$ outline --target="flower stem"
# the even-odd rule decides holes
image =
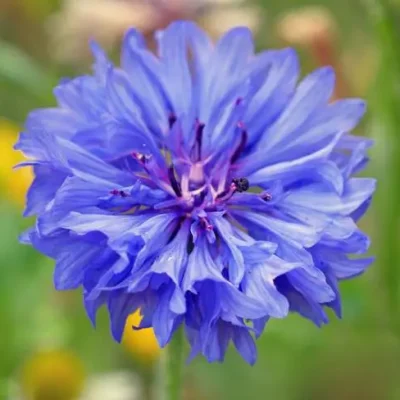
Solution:
[[[162,351],[160,359],[160,369],[158,379],[158,391],[159,389],[158,398],[160,400],[181,400],[182,385],[183,367],[184,343],[184,330],[181,328],[176,331],[167,347]]]

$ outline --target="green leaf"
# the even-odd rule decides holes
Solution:
[[[52,87],[54,86],[54,78],[51,73],[39,65],[36,61],[26,54],[20,49],[5,41],[0,40],[0,79],[23,88],[29,93],[37,97],[38,99],[47,100]]]

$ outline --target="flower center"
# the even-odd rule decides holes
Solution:
[[[158,156],[133,153],[132,156],[141,167],[143,172],[135,173],[139,179],[151,186],[156,186],[169,194],[171,198],[156,205],[157,209],[179,208],[189,214],[197,213],[205,211],[216,211],[224,209],[226,203],[236,193],[242,193],[250,190],[250,181],[245,177],[235,176],[235,165],[245,149],[247,142],[247,132],[241,121],[237,125],[239,136],[231,149],[222,153],[209,151],[210,145],[204,149],[204,140],[205,124],[196,119],[193,126],[193,144],[187,148],[171,149],[169,141],[173,138],[167,138],[165,143],[161,144],[161,150]],[[176,128],[177,118],[172,113],[169,117],[170,133]],[[262,199],[270,200],[270,195]]]

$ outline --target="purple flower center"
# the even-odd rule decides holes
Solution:
[[[235,176],[235,164],[246,147],[247,139],[247,133],[243,123],[236,124],[240,134],[240,141],[232,150],[230,154],[220,154],[216,152],[206,156],[202,152],[203,137],[205,129],[205,124],[196,119],[194,123],[194,141],[189,151],[179,148],[179,157],[169,152],[169,143],[161,145],[161,151],[163,155],[162,166],[154,160],[152,155],[146,155],[136,152],[131,155],[141,167],[141,172],[146,179],[155,183],[173,198],[157,205],[157,209],[180,208],[190,215],[194,212],[197,216],[201,211],[217,211],[223,209],[234,194],[249,191],[250,183],[247,178]],[[178,119],[173,113],[169,115],[169,127],[172,132]],[[272,196],[264,193],[261,197],[265,200],[270,200]],[[116,189],[113,193],[125,197]],[[235,104],[239,105],[243,100],[239,98]],[[207,229],[212,229],[212,225],[206,224]]]

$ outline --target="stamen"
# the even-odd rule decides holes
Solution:
[[[174,166],[172,164],[168,169],[168,176],[172,187],[175,193],[178,197],[181,197],[182,195],[181,187],[175,176]]]
[[[175,114],[171,113],[169,116],[168,120],[169,124],[169,128],[171,129],[177,120],[177,118]]]
[[[206,124],[198,122],[197,124],[196,133],[197,152],[198,160],[201,160],[202,142],[203,133],[205,125]]]
[[[128,194],[122,190],[114,189],[110,191],[110,194],[116,196],[120,196],[124,198],[129,196],[129,194]]]
[[[225,196],[231,191],[228,190],[226,190],[222,192],[217,195],[216,199],[219,200],[223,198]]]
[[[179,199],[175,198],[173,199],[164,201],[164,202],[159,203],[154,206],[154,209],[159,210],[172,207],[179,206],[182,204],[182,199]]]
[[[221,193],[216,197],[216,200],[223,201],[225,201],[231,198],[233,194],[237,191],[237,185],[233,182],[232,182],[229,188]]]
[[[202,226],[208,231],[212,231],[213,229],[213,225],[211,225],[209,221],[208,222],[207,218],[204,217],[200,219]]]
[[[195,196],[199,195],[205,191],[207,191],[207,187],[206,185],[202,185],[201,187],[195,190],[192,190],[190,193]]]
[[[202,162],[197,162],[193,164],[192,163],[189,173],[189,181],[192,183],[201,184],[203,183],[205,179],[204,174],[204,167]]]
[[[195,207],[199,207],[203,204],[205,199],[208,192],[207,188],[205,187],[203,187],[203,190],[199,193],[195,195],[192,191],[192,195],[194,195],[194,205]]]
[[[233,164],[236,162],[245,148],[246,147],[248,135],[246,130],[244,128],[241,133],[241,140],[238,146],[232,156],[230,160],[230,163]]]
[[[271,201],[272,199],[272,195],[268,193],[263,193],[261,197],[263,200],[267,201]]]
[[[219,191],[220,190],[216,190],[211,183],[207,183],[207,186],[208,190],[210,193],[212,199],[217,199]]]
[[[188,198],[190,197],[189,188],[189,175],[185,174],[183,174],[183,176],[181,178],[181,187],[183,195],[184,198]]]
[[[242,97],[238,97],[236,100],[235,105],[238,106],[242,103],[243,99]]]
[[[144,154],[138,152],[134,152],[130,154],[132,155],[131,156],[141,164],[144,164],[146,160],[146,158]]]

